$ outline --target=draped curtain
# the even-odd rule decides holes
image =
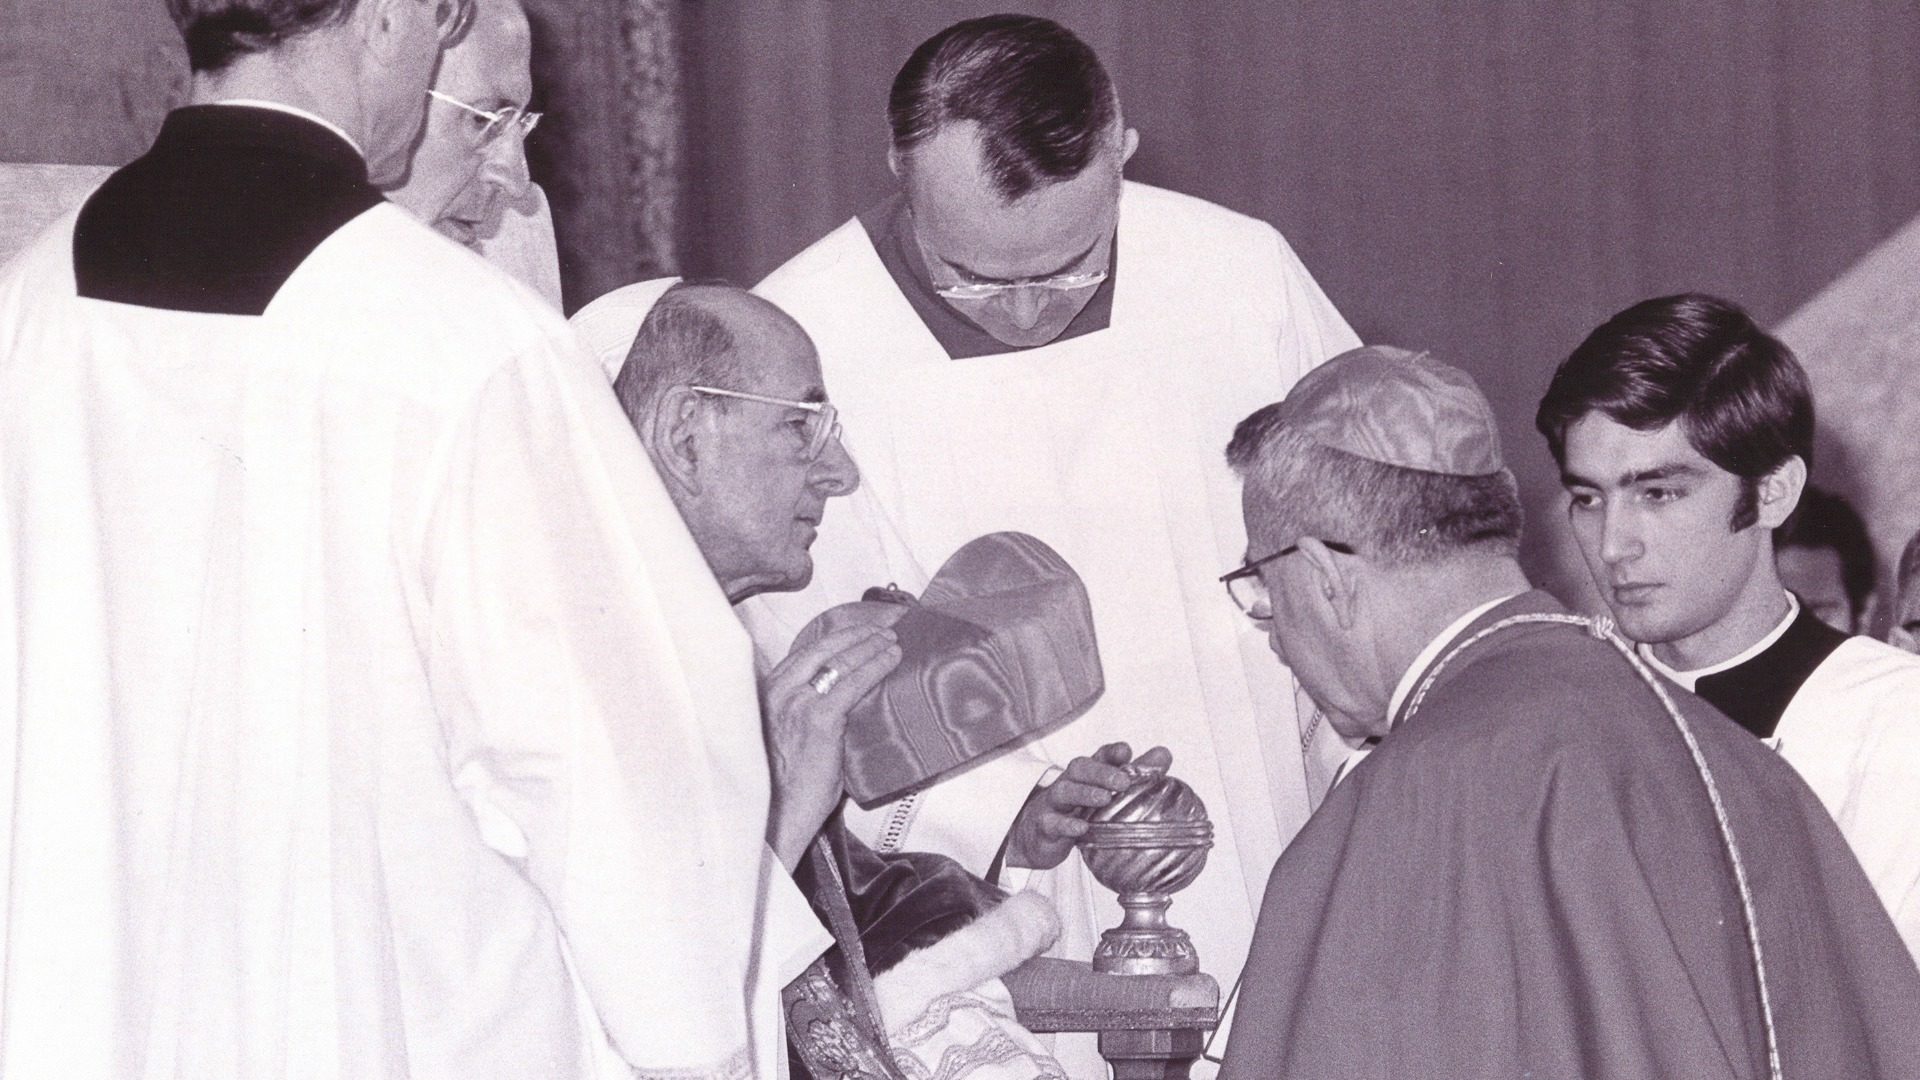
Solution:
[[[1422,0],[1213,0],[1205,4],[984,0],[892,4],[794,0],[782,3],[700,3],[690,8],[689,143],[685,259],[691,270],[751,281],[891,188],[884,161],[886,86],[912,46],[952,21],[1001,9],[1029,10],[1069,24],[1101,53],[1119,85],[1126,118],[1143,136],[1130,176],[1195,194],[1275,223],[1366,340],[1429,348],[1476,374],[1491,396],[1530,511],[1529,569],[1572,596],[1585,576],[1567,562],[1556,474],[1530,419],[1553,366],[1602,318],[1640,298],[1683,290],[1710,290],[1745,304],[1763,321],[1779,320],[1920,208],[1920,23],[1909,4],[1861,0],[1501,0],[1469,4]]]
[[[549,114],[527,144],[531,167],[553,207],[569,310],[620,284],[676,271],[677,208],[682,177],[681,27],[687,8],[674,0],[522,0],[534,25],[535,106]],[[0,161],[120,166],[149,146],[167,110],[185,98],[188,78],[183,46],[160,0],[0,0]]]
[[[613,288],[635,281],[677,272],[677,213],[683,176],[682,26],[687,6],[672,0],[524,0],[534,27],[536,100],[549,116],[528,143],[529,165],[553,205],[566,305],[569,312]]]

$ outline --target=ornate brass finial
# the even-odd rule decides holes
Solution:
[[[1203,869],[1212,841],[1212,827],[1203,803],[1187,784],[1165,774],[1164,768],[1129,766],[1136,776],[1134,784],[1094,813],[1079,844],[1083,859],[1099,883],[1116,892],[1125,914],[1121,925],[1105,931],[1092,959],[1095,971],[1125,974],[1189,974],[1198,971],[1198,956],[1187,933],[1167,923],[1166,914],[1173,894],[1191,883]]]

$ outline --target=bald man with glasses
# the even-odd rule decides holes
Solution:
[[[11,1077],[527,1077],[775,1075],[779,985],[756,991],[755,966],[768,913],[812,914],[765,847],[769,792],[750,645],[598,373],[555,310],[380,196],[402,177],[426,110],[468,117],[427,94],[439,52],[474,23],[469,5],[418,0],[171,0],[195,72],[190,104],[170,114],[155,144],[0,272],[0,745],[0,864],[0,1075]],[[475,127],[517,140],[523,112]]]

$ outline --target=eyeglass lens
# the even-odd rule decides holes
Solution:
[[[1271,606],[1270,595],[1264,582],[1257,572],[1233,578],[1228,581],[1228,589],[1232,598],[1242,611],[1251,618],[1264,620],[1271,617]]]

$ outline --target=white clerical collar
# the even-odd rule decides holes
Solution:
[[[338,125],[312,112],[283,103],[264,99],[225,99],[206,103],[211,105],[248,107],[274,110],[303,118],[318,124],[333,132],[346,142],[364,159],[365,153],[360,144]]]
[[[1491,609],[1522,594],[1515,592],[1486,602],[1470,610],[1451,623],[1428,643],[1417,655],[1401,677],[1390,698],[1387,716],[1389,726],[1394,722],[1402,705],[1413,692],[1416,681],[1439,655],[1442,649],[1477,619]]]
[[[1691,671],[1679,671],[1660,661],[1654,654],[1651,645],[1644,643],[1636,646],[1640,656],[1658,671],[1677,684],[1690,691],[1694,691],[1698,679],[1728,670],[1750,661],[1775,644],[1786,632],[1801,611],[1799,601],[1791,591],[1785,591],[1788,607],[1786,614],[1775,627],[1747,648],[1726,660]]]

